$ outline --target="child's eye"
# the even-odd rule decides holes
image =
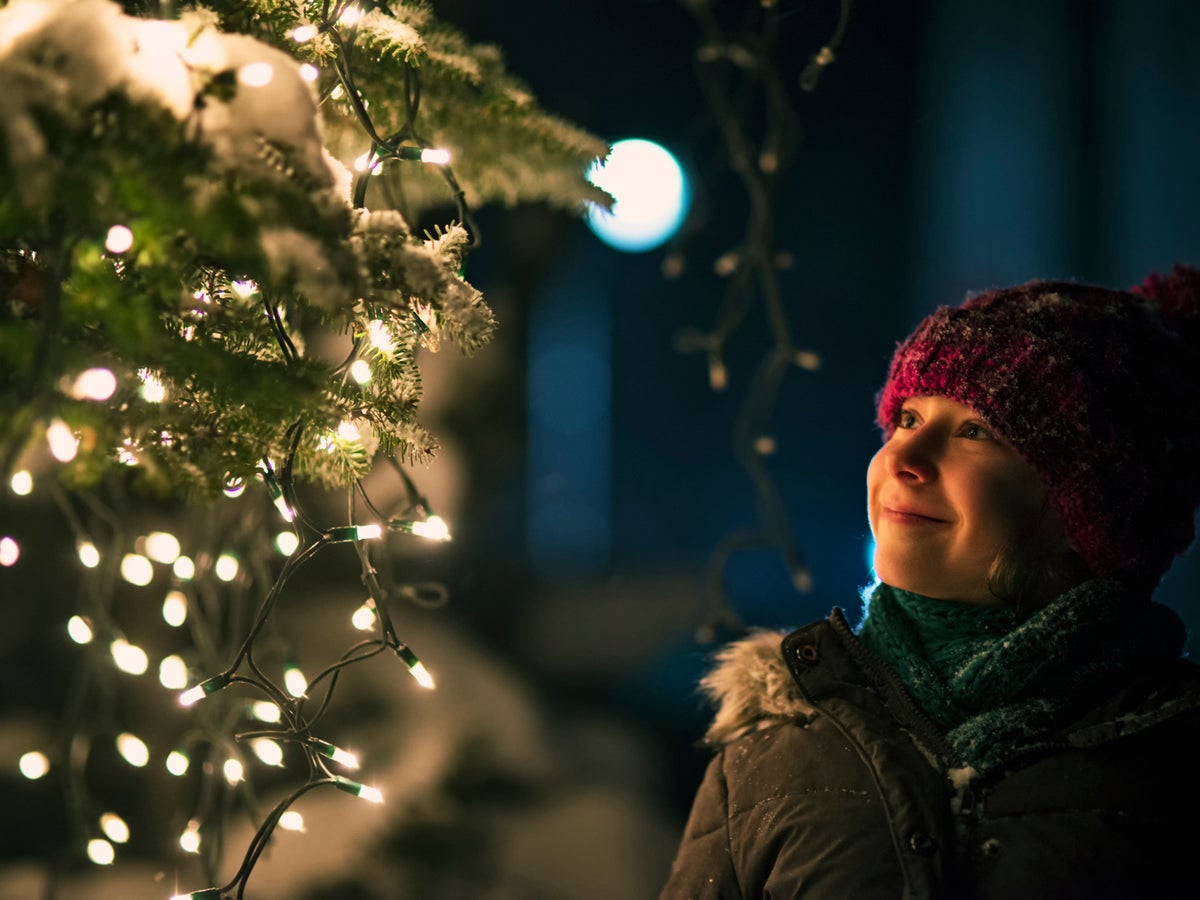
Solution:
[[[897,416],[897,428],[906,429],[912,429],[917,423],[917,416],[910,410],[906,409],[902,409]]]
[[[972,440],[992,440],[992,435],[985,427],[978,423],[966,423],[963,427],[962,432],[963,436]]]

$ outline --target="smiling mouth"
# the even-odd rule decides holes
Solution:
[[[926,525],[949,524],[947,520],[921,514],[913,511],[893,509],[885,506],[883,510],[883,517],[898,524]]]

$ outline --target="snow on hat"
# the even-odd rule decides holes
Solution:
[[[1120,578],[1150,589],[1193,538],[1193,514],[1200,500],[1200,270],[1177,264],[1170,276],[1151,275],[1143,285],[1124,291],[1066,282],[1039,281],[971,296],[958,308],[942,307],[926,318],[896,350],[886,382],[878,396],[878,422],[887,438],[895,430],[898,413],[906,397],[940,395],[970,407],[1037,470],[1074,546],[1095,576]]]

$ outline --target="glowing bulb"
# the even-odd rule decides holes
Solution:
[[[162,607],[162,615],[165,622],[172,627],[180,627],[186,622],[188,609],[186,594],[178,590],[172,590],[165,596]]]
[[[383,798],[381,793],[378,789],[364,785],[341,776],[334,776],[334,782],[335,786],[344,791],[371,802],[378,803],[382,803]]]
[[[292,31],[291,35],[294,41],[298,43],[305,43],[314,39],[317,35],[319,30],[316,25],[308,24],[296,28]]]
[[[132,584],[139,586],[146,586],[153,580],[154,574],[152,563],[146,557],[136,553],[130,553],[123,557],[120,566],[120,571],[123,578]]]
[[[98,865],[109,865],[113,863],[115,859],[115,853],[114,849],[109,841],[101,838],[94,838],[88,841],[87,848],[87,855],[92,862]]]
[[[100,555],[95,545],[89,541],[85,541],[78,544],[77,551],[81,563],[87,568],[96,568],[100,562]]]
[[[121,733],[116,740],[117,750],[130,765],[140,768],[146,766],[149,761],[149,749],[143,741],[131,733]]]
[[[376,623],[377,615],[370,600],[358,608],[352,616],[352,623],[355,628],[362,631],[367,631],[372,629]]]
[[[237,577],[240,567],[237,557],[229,553],[222,553],[217,559],[214,564],[214,572],[219,579],[225,582],[231,582]]]
[[[358,429],[351,421],[343,421],[338,425],[337,434],[340,439],[344,441],[349,442],[360,440],[360,434]]]
[[[188,680],[188,671],[186,663],[180,656],[172,654],[162,659],[159,668],[159,679],[164,688],[178,690],[186,687]]]
[[[185,852],[194,854],[199,852],[201,841],[198,824],[195,820],[191,820],[187,827],[181,835],[179,841],[180,846]],[[182,895],[186,899],[195,895]]]
[[[239,83],[248,87],[264,87],[273,80],[274,70],[270,63],[263,61],[256,61],[242,66],[238,69],[237,76]]]
[[[234,786],[244,779],[244,771],[242,763],[237,759],[231,757],[225,761],[222,771],[227,782],[230,786]]]
[[[189,767],[189,759],[186,754],[178,750],[173,750],[167,756],[165,762],[165,766],[168,772],[174,776],[179,777],[183,776],[187,771]]]
[[[74,459],[77,454],[79,441],[68,425],[60,419],[55,419],[47,428],[46,437],[51,453],[57,461],[65,463]]]
[[[172,565],[173,574],[178,578],[185,581],[192,579],[195,573],[195,567],[194,562],[190,557],[181,555]]]
[[[157,375],[149,369],[143,368],[138,370],[138,375],[142,382],[140,392],[143,399],[151,403],[158,403],[163,401],[167,393],[164,385]]]
[[[18,561],[20,554],[20,550],[19,546],[15,540],[8,536],[0,538],[0,566],[8,567],[13,565]]]
[[[396,653],[408,666],[410,673],[420,686],[426,689],[435,689],[435,682],[431,675],[413,651],[404,644],[400,644],[394,648]]]
[[[278,705],[269,701],[254,701],[251,705],[251,715],[255,718],[261,721],[271,723],[278,723],[281,719],[281,711]]]
[[[33,481],[31,473],[26,470],[20,470],[14,473],[10,481],[10,487],[14,494],[21,496],[25,496],[31,493],[33,488]]]
[[[369,364],[366,360],[360,359],[356,359],[351,365],[348,372],[355,382],[361,385],[366,384],[372,379],[372,372]]]
[[[117,814],[110,812],[102,814],[99,821],[101,829],[108,838],[115,843],[127,843],[130,837],[130,833],[127,823]]]
[[[236,280],[231,282],[231,289],[235,295],[241,299],[248,299],[254,295],[258,289],[258,284],[253,280],[247,279],[245,280]]]
[[[250,744],[254,752],[263,763],[270,766],[283,766],[283,751],[281,746],[275,741],[269,738],[257,738]]]
[[[131,230],[123,225],[114,225],[108,231],[106,236],[105,247],[109,252],[116,254],[123,254],[133,246],[134,236]]]
[[[611,213],[596,206],[587,213],[587,224],[602,241],[617,249],[632,252],[650,250],[668,240],[681,226],[689,205],[689,190],[682,168],[672,154],[659,145],[647,140],[631,139],[615,142],[606,160],[592,168],[588,175],[590,181],[613,196],[615,200]]]
[[[207,696],[227,686],[231,681],[231,676],[223,673],[212,677],[189,689],[180,695],[179,701],[182,706],[190,706]]]
[[[393,353],[395,349],[395,343],[391,332],[385,323],[380,320],[373,320],[368,323],[367,330],[368,337],[373,347],[382,353],[389,354]]]
[[[304,820],[302,814],[294,810],[288,810],[279,817],[278,823],[281,828],[288,831],[301,832],[305,831]]]
[[[341,98],[346,94],[341,84],[339,82],[330,93],[331,98],[336,100]]]
[[[88,620],[78,615],[72,615],[67,623],[67,629],[69,637],[76,643],[82,645],[90,643],[93,639],[94,635],[90,624]]]
[[[307,681],[302,671],[294,664],[289,664],[285,667],[284,674],[284,681],[285,687],[290,695],[299,699],[304,696],[308,686]]]
[[[164,532],[153,532],[145,537],[144,546],[144,551],[147,557],[156,562],[167,564],[172,564],[180,555],[181,548],[178,540],[174,535]]]
[[[107,400],[116,392],[117,382],[115,375],[108,368],[93,368],[84,371],[78,375],[71,388],[70,393],[75,399],[99,401]]]
[[[129,674],[136,675],[144,674],[148,667],[148,658],[144,650],[137,646],[129,643],[123,638],[116,638],[110,645],[110,651],[115,663],[119,669]]]
[[[299,538],[294,532],[288,531],[277,533],[275,540],[275,546],[278,552],[284,556],[290,556],[297,550],[300,542]]]
[[[434,515],[424,520],[415,521],[401,520],[392,520],[390,527],[431,540],[448,541],[451,537],[447,524],[440,516]]]
[[[227,497],[234,498],[241,496],[245,490],[245,484],[242,478],[235,477],[228,477],[223,488],[223,492]]]
[[[306,63],[300,66],[299,71],[300,78],[307,83],[315,83],[320,78],[320,72],[318,68],[310,64]]]
[[[313,739],[312,743],[317,751],[326,757],[349,769],[357,769],[360,765],[357,756],[330,743],[319,739]]]
[[[46,775],[50,770],[49,760],[46,755],[38,751],[29,751],[21,756],[18,762],[18,767],[22,775],[30,780],[36,780]]]
[[[363,11],[357,6],[352,5],[345,10],[339,18],[339,23],[348,26],[354,26],[363,18]]]

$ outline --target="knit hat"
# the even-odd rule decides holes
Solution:
[[[895,352],[886,382],[878,396],[878,422],[887,438],[893,433],[902,403],[906,397],[939,395],[969,406],[1037,471],[1072,543],[1096,577],[1117,577],[1145,590],[1153,588],[1172,561],[1193,539],[1193,514],[1200,500],[1200,270],[1178,264],[1170,276],[1153,275],[1131,292],[1058,281],[1039,281],[971,296],[958,308],[942,307],[923,320]]]

